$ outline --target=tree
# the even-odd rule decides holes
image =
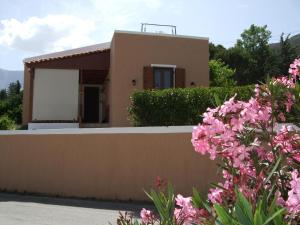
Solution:
[[[210,86],[216,86],[223,87],[227,87],[236,85],[236,81],[234,81],[233,76],[235,72],[236,71],[232,69],[227,65],[219,59],[220,60],[211,60],[209,61],[210,77]]]
[[[236,47],[229,48],[224,55],[222,59],[230,68],[234,68],[235,70],[234,80],[236,80],[238,85],[245,85],[251,83],[252,83],[250,77],[251,79],[251,70],[250,72],[249,66],[251,63],[251,58],[249,54],[243,49],[239,47],[235,46]]]
[[[287,72],[290,65],[297,56],[297,51],[296,47],[292,46],[290,42],[290,34],[289,34],[285,37],[284,38],[284,33],[282,33],[280,39],[280,44],[278,52],[277,51],[278,57],[279,73],[283,75],[284,74]]]
[[[213,43],[209,43],[209,58],[210,60],[215,59],[222,59],[227,50],[224,46],[220,45],[214,45]]]
[[[21,85],[19,81],[18,80],[15,82],[10,83],[8,88],[7,91],[8,98],[13,98],[15,96],[20,94],[21,90]]]
[[[258,81],[264,81],[267,75],[272,75],[274,69],[273,56],[268,43],[271,37],[271,32],[268,30],[266,25],[261,27],[259,26],[255,26],[253,23],[248,30],[247,28],[241,35],[241,39],[238,40],[235,47],[241,49],[245,54],[249,56],[248,65],[247,65],[249,69],[249,73],[242,74],[250,77],[244,77],[241,79],[245,79],[249,81],[249,83],[255,83]]]
[[[2,89],[1,91],[0,89],[0,101],[3,100],[5,100],[7,98],[7,94],[6,89]]]
[[[0,91],[0,116],[7,116],[16,123],[20,124],[22,120],[22,100],[23,92],[21,89],[21,85],[19,81],[9,83],[9,87]]]

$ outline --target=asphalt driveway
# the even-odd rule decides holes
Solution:
[[[117,202],[107,201],[86,200],[66,198],[46,197],[27,195],[0,193],[0,225],[108,225],[110,221],[112,224],[116,224],[116,220],[120,212],[130,211],[137,217],[138,217],[140,209],[144,207],[152,207],[146,204]]]

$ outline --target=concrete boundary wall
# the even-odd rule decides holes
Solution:
[[[115,128],[93,129],[76,129],[21,131],[0,131],[0,189],[23,192],[24,191],[54,195],[80,197],[92,197],[101,199],[136,200],[147,200],[143,190],[150,190],[157,175],[168,179],[174,184],[176,191],[190,196],[193,185],[205,193],[208,189],[210,183],[218,180],[215,163],[208,158],[194,152],[191,142],[191,135],[192,127],[165,127],[155,128]]]

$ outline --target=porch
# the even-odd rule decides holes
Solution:
[[[37,69],[35,72],[33,104],[33,119],[31,123],[29,123],[29,129],[45,129],[68,128],[94,128],[109,127],[109,121],[108,88],[108,70],[89,70],[43,69]]]
[[[24,60],[25,63],[24,84],[28,88],[24,88],[24,104],[23,123],[28,121],[29,129],[58,128],[100,127],[107,127],[109,123],[108,86],[109,81],[108,77],[110,61],[110,42],[105,44],[95,45],[77,49],[29,58]]]

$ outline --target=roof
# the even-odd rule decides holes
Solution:
[[[104,42],[106,43],[102,43],[88,46],[74,49],[57,52],[53,53],[36,56],[34,57],[26,58],[22,61],[25,63],[34,63],[38,62],[47,61],[55,59],[59,59],[76,56],[82,55],[99,52],[103,52],[110,49],[110,42]]]
[[[111,42],[104,42],[106,43],[102,43],[88,46],[69,50],[58,52],[47,54],[36,56],[34,57],[26,58],[22,61],[25,63],[35,63],[52,60],[57,59],[61,59],[69,57],[77,56],[82,55],[110,50],[110,48]],[[205,40],[209,41],[207,37],[200,37],[192,36],[180,35],[176,34],[176,35],[160,33],[142,32],[127,31],[115,30],[114,34],[119,33],[125,33],[135,35],[160,36],[164,37],[177,38],[183,38],[196,39]]]

